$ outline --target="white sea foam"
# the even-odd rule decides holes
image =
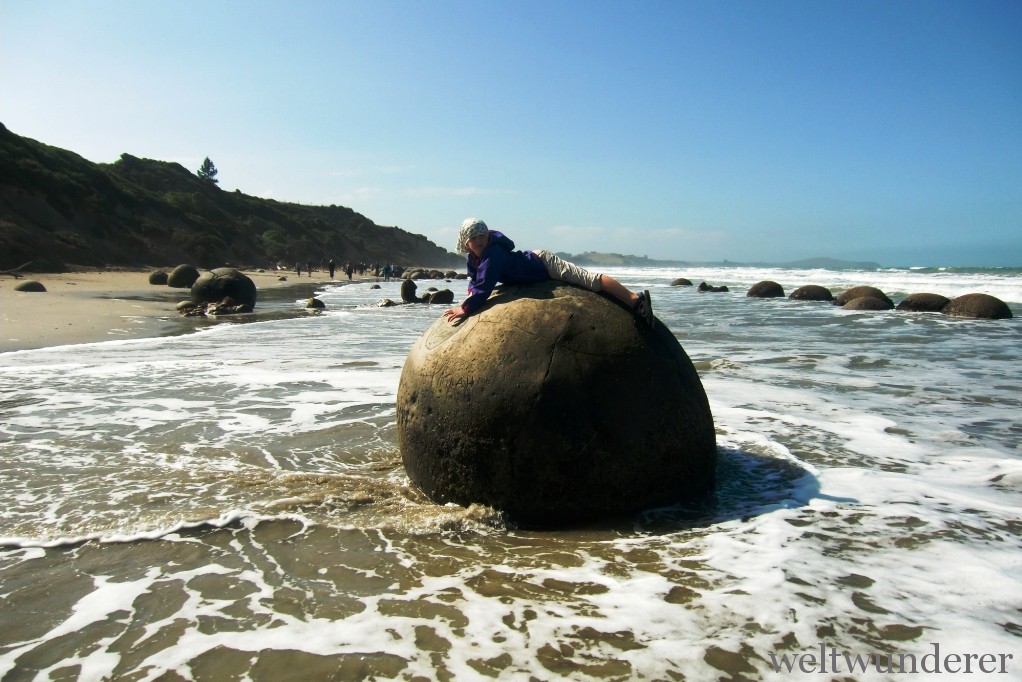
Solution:
[[[887,292],[990,293],[1019,306],[1019,276],[899,271],[850,272],[708,269],[611,271],[628,285],[652,288],[655,313],[678,337],[698,368],[714,414],[720,458],[717,498],[707,506],[653,510],[626,525],[541,531],[516,530],[491,509],[433,505],[407,485],[396,443],[394,402],[404,356],[442,306],[376,307],[380,298],[400,299],[398,283],[325,288],[326,312],[297,319],[213,326],[199,334],[0,354],[0,590],[7,613],[33,613],[31,632],[0,624],[0,677],[89,679],[234,676],[267,680],[282,668],[316,666],[379,678],[590,678],[788,679],[769,667],[769,654],[811,652],[822,643],[850,652],[893,651],[926,653],[932,641],[959,653],[1013,653],[1022,629],[1018,614],[1022,459],[1018,421],[1022,326],[1016,320],[976,321],[889,312],[848,314],[826,304],[745,298],[744,287],[769,278],[789,288],[813,282],[836,289],[868,283]],[[703,294],[669,285],[678,275],[734,287],[731,294]],[[63,658],[37,664],[59,638]]]

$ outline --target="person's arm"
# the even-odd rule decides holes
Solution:
[[[468,296],[460,305],[445,311],[444,317],[452,321],[470,316],[478,310],[486,301],[499,281],[510,255],[506,250],[498,248],[494,248],[487,252],[484,257],[477,264],[468,266],[469,276]]]

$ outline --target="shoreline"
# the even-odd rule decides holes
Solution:
[[[189,298],[189,289],[149,284],[148,277],[155,269],[140,270],[104,270],[58,273],[26,273],[19,279],[8,276],[0,277],[0,353],[103,341],[148,338],[185,334],[228,319],[232,321],[253,321],[307,314],[305,308],[294,305],[296,300],[312,297],[322,286],[349,284],[347,279],[330,279],[326,271],[299,278],[289,271],[242,271],[256,283],[258,297],[255,312],[214,318],[181,316],[176,309],[178,303]],[[42,283],[47,292],[22,292],[13,290],[17,284],[31,280]],[[374,281],[379,278],[356,276],[352,281]],[[288,277],[287,281],[277,281],[281,275]]]

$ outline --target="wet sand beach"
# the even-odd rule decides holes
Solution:
[[[189,298],[189,290],[149,284],[148,278],[153,269],[124,271],[120,270],[25,274],[19,279],[9,276],[0,277],[0,352],[123,339],[145,338],[187,333],[203,326],[216,323],[215,319],[182,317],[176,310],[176,304]],[[259,294],[255,313],[238,317],[233,321],[245,321],[291,314],[306,314],[294,301],[312,296],[317,288],[332,281],[327,272],[313,272],[312,277],[298,277],[292,272],[263,271],[244,271],[256,284]],[[30,280],[38,281],[46,288],[46,292],[24,292],[14,290],[18,284]],[[278,281],[281,276],[287,277],[286,281]]]
[[[255,314],[181,319],[173,308],[188,292],[149,286],[147,273],[126,274],[115,286],[79,283],[76,276],[39,277],[51,292],[21,295],[17,305],[111,308],[101,339],[153,327],[166,336],[0,352],[0,680],[169,680],[277,682],[282,679],[477,680],[651,680],[936,679],[922,670],[940,651],[941,665],[996,661],[999,678],[1019,679],[1022,477],[1017,416],[1022,406],[1022,318],[971,321],[933,313],[844,310],[829,303],[746,296],[749,287],[769,279],[788,291],[811,282],[836,292],[869,283],[898,301],[914,291],[956,296],[978,291],[1022,305],[1022,272],[819,271],[725,267],[689,270],[626,268],[609,273],[631,289],[651,290],[658,321],[683,344],[706,391],[717,437],[717,479],[712,502],[686,500],[620,521],[539,529],[519,528],[488,507],[434,504],[412,485],[403,466],[396,398],[408,351],[444,312],[441,305],[377,305],[400,296],[400,281],[332,286],[313,278],[256,273],[259,296]],[[729,292],[707,293],[670,284],[678,275],[729,287]],[[47,326],[28,309],[2,337]],[[438,428],[456,428],[458,414],[437,414]],[[309,312],[303,303],[313,292],[326,309]],[[2,302],[13,300],[11,279],[1,278]],[[563,484],[570,495],[584,463]],[[481,463],[493,445],[480,438]]]

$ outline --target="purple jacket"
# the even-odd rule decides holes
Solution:
[[[469,277],[468,298],[462,303],[462,308],[469,316],[479,309],[490,295],[498,282],[509,284],[543,281],[549,279],[546,267],[533,252],[514,251],[515,246],[513,241],[500,232],[491,230],[489,244],[479,259],[469,252],[467,259],[467,272]]]

